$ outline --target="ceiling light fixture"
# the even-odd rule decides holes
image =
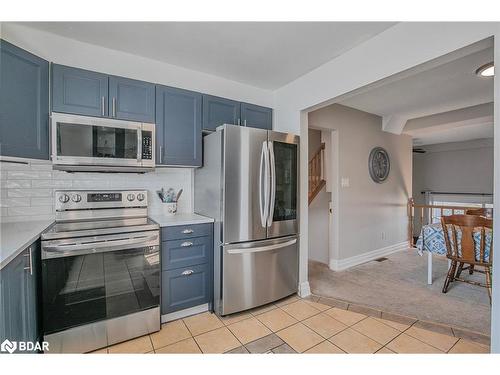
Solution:
[[[476,75],[477,75],[481,77],[493,77],[494,75],[494,63],[492,62],[485,64],[480,67],[476,70]]]

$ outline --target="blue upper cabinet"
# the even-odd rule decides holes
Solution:
[[[11,44],[0,39],[0,155],[5,156],[45,159],[49,159],[49,63],[45,60]]]
[[[155,123],[155,85],[150,83],[121,77],[109,76],[109,101],[108,108],[110,117],[126,120]]]
[[[272,109],[270,108],[255,105],[246,103],[241,103],[241,125],[249,127],[259,128],[263,129],[272,130]]]
[[[223,124],[233,124],[240,125],[240,102],[218,97],[207,95],[203,95],[203,130],[214,131],[219,126]]]
[[[176,166],[189,166],[198,167],[202,165],[202,130],[201,126],[202,110],[202,94],[190,91],[158,85],[156,89],[156,164]]]
[[[52,111],[100,117],[108,116],[108,76],[103,74],[81,69],[54,64],[52,64]]]

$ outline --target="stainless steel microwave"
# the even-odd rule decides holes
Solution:
[[[74,171],[146,172],[155,169],[155,124],[64,114],[52,112],[51,120],[52,161],[54,169]]]

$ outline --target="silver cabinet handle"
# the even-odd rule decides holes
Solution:
[[[179,246],[184,247],[189,247],[193,246],[193,242],[184,242]]]
[[[245,128],[247,126],[247,122],[245,118],[244,123]]]
[[[181,232],[184,234],[190,234],[194,232],[192,229],[186,229]]]
[[[112,117],[116,117],[116,99],[114,96],[112,99]]]
[[[163,161],[163,148],[164,147],[160,146],[159,153],[159,162],[162,163]]]
[[[33,274],[32,259],[32,249],[31,245],[28,249],[28,253],[23,256],[28,257],[29,257],[29,263],[28,267],[24,267],[24,270],[29,270],[31,276]]]
[[[188,276],[194,273],[194,271],[190,269],[188,270],[186,270],[182,272],[182,275],[187,276]]]
[[[103,95],[101,98],[101,113],[104,118],[105,115],[105,98]]]
[[[240,125],[241,121],[239,117],[237,120],[237,125]]]

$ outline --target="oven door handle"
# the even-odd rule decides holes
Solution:
[[[135,247],[155,246],[158,243],[150,243],[153,241],[158,241],[158,234],[133,238],[122,239],[106,241],[107,240],[83,244],[72,244],[50,245],[43,246],[42,251],[42,258],[52,258],[70,255],[80,255],[98,253],[127,249]]]

